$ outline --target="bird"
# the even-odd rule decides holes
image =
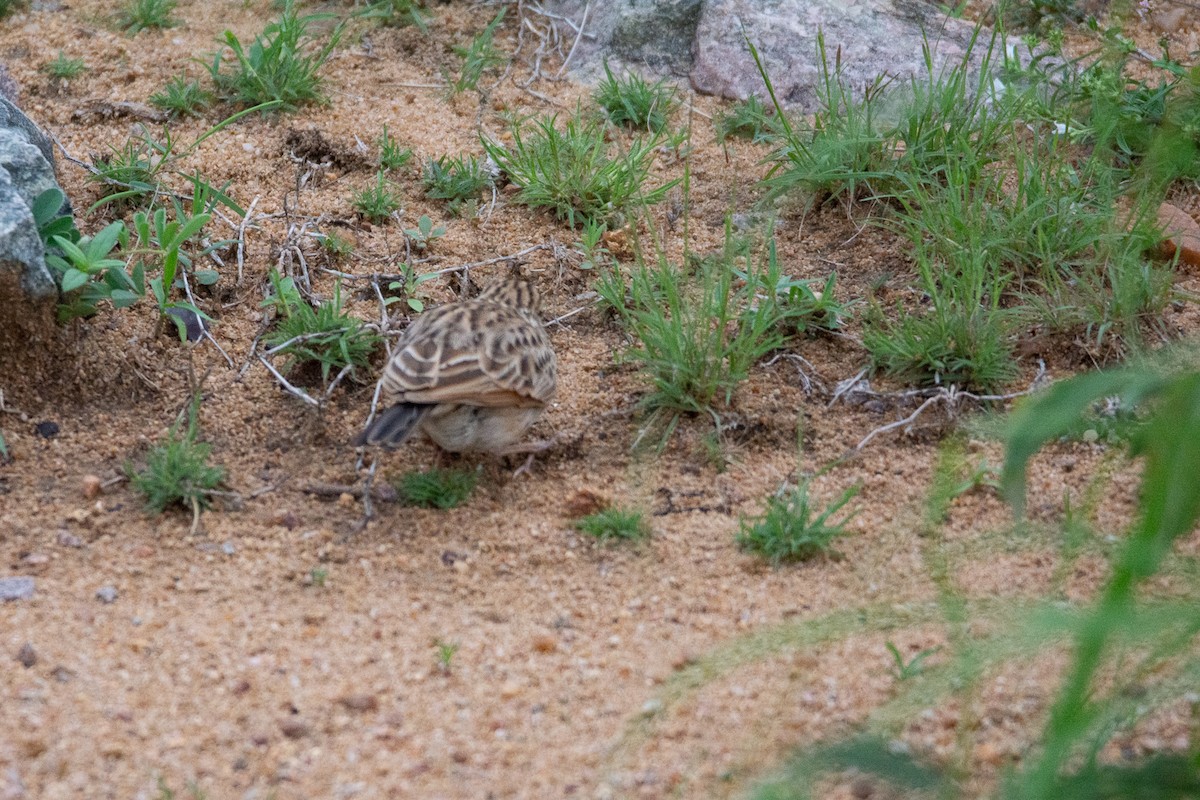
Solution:
[[[530,454],[547,448],[551,443],[521,443],[524,433],[538,419],[556,392],[557,360],[539,315],[540,297],[533,283],[517,273],[491,283],[474,299],[445,304],[420,315],[403,334],[379,381],[383,410],[354,438],[354,446],[379,446],[392,451],[407,441],[416,430],[422,431],[443,450],[453,453]]]

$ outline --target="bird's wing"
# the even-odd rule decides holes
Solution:
[[[406,332],[382,377],[385,402],[436,403],[455,403],[491,407],[543,406],[554,394],[556,383],[556,366],[554,354],[544,330],[515,309],[497,304],[469,302],[441,307],[422,315]]]

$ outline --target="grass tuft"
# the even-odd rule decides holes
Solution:
[[[601,541],[637,541],[647,538],[651,533],[642,511],[615,507],[602,510],[576,520],[572,524],[576,529]]]
[[[450,509],[460,506],[470,498],[478,482],[478,472],[472,470],[450,469],[434,469],[423,472],[412,472],[402,475],[396,482],[396,488],[405,502],[411,505],[425,508]]]

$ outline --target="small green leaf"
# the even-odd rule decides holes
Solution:
[[[61,285],[61,290],[65,293],[73,291],[88,283],[89,277],[86,273],[74,268],[70,268],[63,274]]]

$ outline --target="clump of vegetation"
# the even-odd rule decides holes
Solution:
[[[312,24],[328,15],[297,15],[294,0],[286,0],[281,18],[268,24],[248,48],[244,47],[236,35],[230,31],[225,31],[224,42],[233,57],[232,61],[225,61],[225,51],[218,51],[209,67],[210,74],[220,96],[231,102],[252,106],[270,103],[272,108],[288,111],[308,103],[323,103],[327,101],[319,72],[339,43],[344,29],[342,23],[338,24],[325,42],[315,49],[308,31]]]
[[[494,45],[495,34],[506,13],[506,9],[502,8],[495,17],[466,47],[456,46],[453,51],[463,59],[458,76],[448,84],[448,94],[454,96],[469,90],[475,90],[484,73],[504,63],[507,59]]]
[[[118,25],[128,34],[135,35],[144,29],[154,28],[158,29],[172,27],[179,23],[171,16],[177,5],[177,0],[128,0],[118,13],[117,20]]]
[[[210,464],[211,445],[198,441],[198,413],[199,399],[195,398],[189,408],[186,428],[182,432],[178,423],[170,430],[166,439],[154,447],[148,455],[145,468],[138,472],[128,465],[126,469],[133,488],[145,496],[147,509],[159,513],[176,504],[192,511],[194,520],[198,519],[200,512],[210,506],[212,496],[225,477],[225,469]]]
[[[383,131],[377,142],[380,153],[379,160],[380,168],[388,171],[399,170],[409,162],[413,155],[413,150],[401,146],[395,138],[389,133],[386,125],[384,125]]]
[[[189,79],[181,75],[172,78],[160,91],[153,94],[148,98],[150,104],[174,116],[188,116],[199,117],[201,111],[209,107],[214,100],[213,95],[202,87],[198,79]]]
[[[438,638],[433,642],[436,649],[436,663],[439,670],[443,675],[449,675],[452,669],[452,665],[454,657],[460,648],[458,643]]]
[[[334,232],[322,234],[318,237],[322,248],[327,255],[334,261],[342,261],[350,257],[354,251],[354,244],[352,240],[347,237],[342,236]]]
[[[446,231],[444,226],[435,226],[427,215],[423,215],[417,220],[417,228],[405,229],[404,233],[415,250],[423,251],[437,239],[445,235]]]
[[[786,562],[803,561],[828,555],[834,540],[845,533],[845,525],[857,512],[853,511],[837,520],[832,519],[861,489],[860,484],[850,487],[818,513],[809,495],[810,479],[803,479],[789,491],[782,490],[768,500],[763,514],[756,518],[742,520],[736,541],[740,548],[766,558],[775,566]]]
[[[54,59],[44,64],[41,68],[43,72],[56,81],[64,82],[72,80],[87,71],[87,65],[83,59],[67,57],[61,50]]]
[[[379,223],[385,221],[396,211],[402,207],[401,197],[384,172],[380,171],[376,174],[374,182],[363,189],[357,191],[352,195],[351,202],[356,213],[363,218],[374,223]]]
[[[410,505],[427,508],[435,508],[445,510],[457,507],[468,500],[475,489],[478,479],[478,471],[455,469],[435,469],[423,472],[412,472],[402,475],[396,482],[396,487],[402,499]]]
[[[488,154],[514,184],[520,187],[515,200],[528,206],[548,208],[571,226],[619,221],[629,212],[661,201],[678,180],[650,189],[644,188],[659,140],[657,136],[633,142],[622,152],[614,152],[615,146],[608,141],[604,122],[582,114],[578,109],[557,129],[557,116],[541,118],[528,130],[518,123],[511,127],[512,147],[484,140],[483,144]]]
[[[366,366],[371,355],[381,342],[380,336],[360,320],[346,313],[343,308],[339,283],[335,285],[332,298],[318,304],[315,308],[303,298],[291,277],[281,277],[277,270],[272,270],[270,278],[274,293],[262,305],[274,308],[277,316],[274,330],[264,337],[270,355],[285,355],[288,359],[285,371],[307,364],[318,366],[323,384],[329,385],[330,375],[336,370],[338,374],[335,384],[344,375],[355,376],[356,370]]]
[[[0,19],[6,18],[19,9],[27,7],[29,0],[0,0]]]
[[[610,122],[617,125],[646,130],[657,134],[666,126],[667,120],[675,105],[675,89],[663,80],[650,84],[634,72],[621,79],[615,78],[606,61],[604,65],[606,76],[598,85],[593,96],[597,104],[604,109]]]
[[[714,124],[717,141],[722,143],[731,138],[740,138],[756,143],[773,141],[778,135],[776,128],[777,124],[772,118],[772,114],[754,94],[743,101],[736,101],[715,117]]]
[[[641,510],[610,507],[573,521],[573,526],[578,530],[601,541],[635,541],[644,539],[650,535],[650,529]]]
[[[414,26],[424,33],[428,32],[428,24],[431,17],[420,0],[375,0],[366,3],[364,9],[355,13],[363,19],[374,20],[386,27],[395,27]]]
[[[481,193],[493,185],[493,176],[486,162],[473,156],[462,155],[455,157],[444,156],[426,161],[422,178],[426,196],[432,199],[447,201],[447,209],[457,217],[478,202]]]
[[[729,234],[722,252],[692,261],[690,270],[674,266],[661,253],[652,264],[640,259],[627,280],[616,268],[606,271],[597,287],[602,299],[615,310],[633,336],[636,344],[623,357],[639,363],[652,388],[643,399],[643,406],[653,412],[663,411],[669,415],[668,434],[679,413],[708,413],[719,423],[718,406],[727,405],[755,362],[784,343],[780,312],[774,290],[778,277],[776,261],[763,262]]]

